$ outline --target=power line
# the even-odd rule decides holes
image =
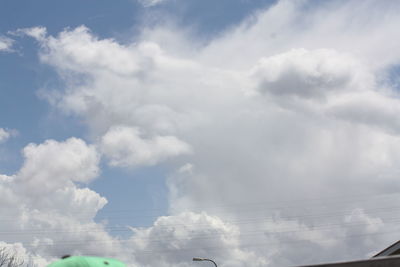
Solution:
[[[184,251],[201,250],[210,250],[236,248],[244,248],[262,246],[279,245],[299,243],[306,242],[319,242],[317,243],[332,242],[324,238],[308,238],[306,239],[296,240],[274,241],[259,243],[248,243],[242,244],[238,243],[237,245],[231,247],[227,246],[207,246],[184,248],[171,248],[160,250],[139,250],[140,254],[153,253],[176,253]],[[97,241],[73,242],[60,242],[52,244],[27,245],[23,247],[39,248],[38,247],[64,246],[69,245],[69,246],[73,245],[74,246],[88,244],[88,242],[92,244],[105,244],[118,243],[122,244],[126,243],[131,240],[95,240]],[[377,236],[396,233],[400,233],[400,230],[373,233],[353,234],[347,235],[343,237],[347,239],[352,239],[360,237],[369,236]],[[158,244],[165,246],[165,242]]]
[[[259,230],[247,231],[241,232],[237,234],[228,234],[225,232],[214,232],[207,234],[187,234],[182,238],[167,236],[161,236],[159,234],[157,238],[138,238],[142,241],[153,243],[163,243],[166,241],[176,241],[193,240],[212,239],[222,237],[238,237],[259,236],[290,234],[295,234],[320,231],[328,231],[333,230],[337,228],[344,230],[350,229],[344,227],[350,227],[368,225],[373,225],[378,223],[367,223],[355,222],[357,223],[339,224],[329,224],[317,226],[307,229],[303,229],[299,230],[294,227],[288,227],[273,231],[269,231],[265,229]],[[74,240],[62,241],[58,241],[52,240],[57,244],[74,244],[87,243],[88,241]],[[118,242],[123,243],[128,242],[133,242],[132,239],[123,240],[115,239],[111,242]],[[95,239],[90,241],[90,242],[94,243],[106,241],[107,242],[111,239]],[[390,221],[391,223],[395,223],[400,221],[397,217],[396,220]]]
[[[395,196],[400,196],[397,192],[390,194],[379,194],[373,195],[369,194],[365,194],[342,196],[335,196],[319,198],[306,198],[302,199],[262,202],[254,202],[242,203],[244,202],[225,204],[227,205],[199,206],[190,206],[191,210],[216,210],[221,209],[224,211],[229,208],[242,208],[247,211],[252,210],[248,207],[259,207],[262,209],[279,209],[304,207],[304,203],[309,202],[307,207],[316,206],[324,206],[328,204],[335,205],[342,203],[344,204],[353,203],[358,203],[354,200],[362,200],[364,204],[367,201],[376,201],[375,198],[389,198]],[[159,214],[153,215],[146,215],[142,213],[161,212],[165,211],[165,209],[125,209],[109,211],[106,212],[101,210],[96,212],[105,213],[105,215],[101,215],[98,219],[100,219],[106,215],[118,213],[138,213],[137,216],[141,218],[146,217],[152,218],[153,217],[159,216]],[[70,214],[78,215],[93,214],[95,211],[85,211],[67,212],[63,210],[63,215],[72,215]],[[172,213],[181,211],[172,208],[168,210]],[[290,203],[290,205],[276,205],[281,203]],[[10,217],[9,221],[15,220],[15,217]],[[7,221],[3,217],[0,221]],[[333,202],[328,200],[334,200]],[[57,213],[59,212],[55,211],[53,212]]]
[[[263,216],[251,218],[228,220],[222,220],[223,223],[227,224],[242,225],[262,222],[261,223],[278,221],[287,220],[295,220],[318,219],[338,218],[342,219],[343,216],[348,216],[352,214],[351,211],[341,211],[337,212],[331,212],[315,214],[309,214],[286,216],[276,215],[278,216]],[[0,231],[0,234],[7,235],[21,235],[28,234],[26,235],[39,234],[64,233],[86,232],[121,231],[133,231],[127,226],[120,227],[118,226],[104,226],[94,225],[98,229],[85,228],[78,231],[74,229],[74,230],[55,229],[49,230],[25,229],[14,231],[6,230],[8,231]],[[400,206],[394,206],[392,207],[387,207],[364,210],[367,215],[375,215],[383,213],[396,211],[400,209]],[[210,224],[201,222],[203,223],[197,223],[165,224],[157,226],[158,229],[169,228],[173,227],[186,226],[195,226],[199,227],[203,226],[207,226]],[[377,218],[385,220],[388,219],[393,219],[393,217],[387,218],[381,216]]]

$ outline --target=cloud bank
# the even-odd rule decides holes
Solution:
[[[400,230],[393,215],[393,204],[400,200],[398,179],[400,151],[398,108],[400,104],[398,90],[389,86],[382,79],[399,60],[397,29],[399,4],[368,1],[332,1],[315,7],[306,1],[280,1],[271,8],[261,11],[254,20],[248,21],[211,41],[199,49],[197,44],[183,50],[170,39],[185,40],[185,35],[165,27],[144,30],[135,43],[121,44],[113,39],[102,39],[85,26],[64,30],[56,36],[47,36],[41,27],[27,30],[41,44],[39,54],[42,62],[54,68],[65,82],[63,87],[47,93],[48,102],[67,116],[78,116],[88,125],[92,146],[75,137],[62,142],[52,141],[29,145],[24,149],[25,163],[14,176],[2,176],[0,190],[14,208],[10,217],[30,218],[31,227],[82,231],[90,226],[97,232],[85,232],[81,237],[69,232],[64,239],[75,237],[80,242],[73,252],[115,255],[125,259],[135,266],[189,266],[192,256],[214,257],[221,266],[240,266],[249,261],[255,266],[287,266],[366,257],[392,242],[393,234]],[[152,227],[131,229],[131,238],[119,240],[109,235],[103,225],[94,223],[94,214],[106,204],[105,199],[89,189],[78,185],[89,182],[97,176],[99,160],[102,155],[112,167],[138,167],[167,163],[178,169],[168,177],[169,199],[169,214],[156,220]],[[24,246],[48,259],[62,249],[55,244],[51,250],[40,250],[41,245],[55,243],[56,237],[47,232],[42,239],[32,233]],[[52,213],[71,216],[62,221],[53,218]],[[109,246],[100,247],[95,245],[100,240],[105,240]],[[91,216],[83,218],[77,212],[83,210]],[[22,222],[2,228],[21,227]]]

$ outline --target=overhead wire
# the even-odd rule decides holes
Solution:
[[[184,251],[199,250],[211,250],[222,249],[224,250],[232,248],[237,248],[241,249],[251,247],[277,245],[291,244],[307,242],[332,242],[332,240],[327,240],[327,238],[317,238],[313,237],[311,238],[306,238],[294,240],[277,240],[265,242],[255,243],[242,243],[238,242],[235,246],[230,247],[229,245],[219,246],[206,246],[184,247],[180,247],[170,248],[159,250],[142,250],[138,249],[140,254],[151,253],[175,253]],[[41,247],[49,247],[57,245],[59,248],[63,246],[71,246],[88,245],[88,241],[83,242],[61,242],[54,244],[38,244],[32,245],[28,244],[24,247],[36,248]],[[395,231],[389,231],[372,233],[350,234],[345,236],[346,239],[351,239],[366,236],[377,236],[396,233],[400,233],[400,229]],[[90,241],[94,244],[100,245],[101,244],[108,244],[117,243],[121,244],[129,242],[127,240],[109,240],[98,240],[96,241]],[[165,247],[165,242],[159,244]],[[338,242],[338,240],[335,241]]]
[[[302,213],[297,210],[295,215],[285,215],[280,214],[272,215],[268,214],[280,210],[281,206],[261,206],[259,203],[252,206],[252,204],[244,204],[244,206],[249,205],[248,207],[257,207],[256,211],[263,213],[267,213],[267,216],[256,216],[240,219],[222,220],[223,223],[243,226],[262,223],[288,221],[293,220],[300,221],[309,220],[330,221],[352,215],[352,209],[347,207],[346,210],[337,210],[328,212],[310,213]],[[316,223],[309,229],[296,230],[295,228],[282,228],[278,231],[256,230],[242,230],[235,236],[246,238],[253,236],[268,235],[296,234],[323,230],[329,231],[337,228],[345,230],[349,227],[353,227],[378,224],[383,223],[379,220],[375,222],[363,222],[343,223],[342,221],[333,223]],[[93,233],[106,231],[107,233],[124,232],[132,232],[132,230],[126,226],[100,226],[100,229],[83,229],[78,231],[74,230],[53,229],[49,230],[25,229],[22,231],[0,231],[0,235],[12,235],[16,236],[31,235],[71,234],[78,234],[81,232]],[[61,241],[53,240],[54,244],[24,244],[24,246],[34,248],[45,246],[60,246],[83,245],[88,242],[96,244],[111,243],[123,244],[133,242],[131,239],[122,240],[117,238],[110,237],[110,239],[98,240],[63,240]],[[161,229],[185,227],[196,227],[195,231],[204,230],[198,227],[206,226],[205,230],[212,229],[207,227],[209,223],[184,223],[180,224],[173,223],[169,224],[158,225],[156,229]],[[203,234],[190,234],[184,237],[196,241],[224,237],[236,237],[225,233],[214,232],[207,235]],[[368,215],[383,215],[388,212],[392,213],[398,211],[400,206],[378,207],[363,210]],[[177,237],[165,236],[160,236],[156,239],[152,238],[142,238],[141,240],[150,244],[163,244],[171,240],[179,241]],[[389,217],[381,216],[376,218],[382,220],[386,223],[396,223],[400,221],[400,217]],[[377,233],[371,233],[354,235],[352,234],[346,235],[345,238],[359,236],[387,234],[386,232],[379,232]],[[270,242],[263,244],[240,244],[240,247],[255,246],[262,246],[272,244]],[[248,209],[243,212],[238,212],[239,217],[243,217],[244,214],[252,214]],[[332,203],[334,205],[338,203],[353,204],[355,202],[349,202],[340,201]],[[285,206],[288,208],[298,207],[302,204],[296,203],[298,205]],[[312,207],[323,207],[325,205],[315,205]],[[278,244],[284,244],[286,241],[279,241]],[[190,248],[193,249],[205,249],[203,248]],[[152,250],[146,253],[156,252]],[[290,214],[290,210],[285,212]],[[5,221],[0,218],[0,222]],[[148,228],[147,225],[142,228]],[[305,242],[303,239],[299,241]]]
[[[338,218],[342,219],[344,217],[353,215],[351,210],[349,211],[342,211],[319,213],[313,213],[298,215],[273,215],[259,216],[251,218],[225,220],[221,220],[224,224],[243,225],[257,223],[261,223],[287,221],[295,220],[298,221],[302,221],[310,219],[316,219],[325,220],[330,218],[333,219]],[[133,231],[127,226],[106,226],[96,225],[96,229],[87,228],[67,230],[65,229],[53,229],[49,230],[41,229],[25,229],[10,231],[11,230],[0,231],[0,234],[10,235],[26,234],[30,235],[32,234],[71,233],[82,232],[123,231]],[[164,229],[174,227],[187,227],[194,226],[199,227],[204,226],[208,226],[209,224],[205,222],[199,223],[174,223],[157,225],[157,229]],[[400,206],[394,206],[392,207],[384,207],[364,210],[365,213],[369,215],[376,215],[389,212],[400,211]],[[379,219],[387,219],[380,215]],[[141,230],[141,227],[137,228]]]
[[[367,225],[368,226],[382,223],[380,222],[353,222],[351,223],[333,223],[323,224],[315,226],[307,229],[307,226],[301,225],[293,227],[282,227],[276,230],[270,231],[272,230],[265,229],[246,231],[241,231],[236,234],[230,234],[226,232],[220,231],[215,231],[206,234],[202,233],[190,234],[185,234],[182,239],[176,236],[167,235],[163,236],[158,235],[157,238],[147,238],[139,237],[140,241],[151,242],[158,242],[188,240],[209,239],[223,237],[246,237],[255,235],[260,236],[261,234],[268,235],[291,234],[295,234],[308,232],[312,233],[318,231],[329,231],[337,229],[347,230],[351,227]],[[54,240],[52,241],[58,244],[59,243],[71,243],[75,244],[80,242],[80,240],[64,240],[60,241]],[[400,222],[400,218],[398,216],[387,222],[394,223]],[[100,242],[104,240],[104,239],[94,239],[89,242]],[[113,241],[124,242],[131,242],[131,239],[125,240],[119,240],[121,239]],[[298,229],[302,227],[306,227],[305,229]],[[105,239],[106,241],[110,239]]]
[[[308,207],[315,206],[328,205],[326,204],[336,205],[341,203],[345,204],[352,203],[357,203],[353,200],[371,201],[374,201],[375,198],[387,198],[395,196],[400,196],[398,193],[392,193],[390,194],[378,194],[374,195],[366,194],[324,197],[320,198],[307,198],[291,200],[274,201],[250,202],[245,203],[241,202],[222,205],[218,205],[208,206],[204,205],[194,206],[190,206],[191,210],[197,211],[198,210],[204,210],[215,211],[219,209],[225,212],[225,211],[233,207],[236,213],[240,207],[247,211],[251,210],[250,206],[256,207],[258,206],[263,209],[279,209],[304,207],[304,203],[310,202]],[[161,216],[159,212],[165,212],[165,209],[145,208],[141,209],[126,209],[114,210],[105,212],[100,209],[97,213],[106,213],[102,215],[98,215],[98,219],[106,218],[106,215],[118,213],[137,213],[139,218],[147,217],[151,218]],[[93,211],[67,211],[63,210],[64,214],[77,215],[93,214]],[[176,213],[181,211],[170,207],[169,213]],[[290,203],[290,205],[276,205],[280,203]],[[147,215],[152,212],[157,212],[155,215]],[[7,221],[3,216],[0,220],[1,221]],[[14,217],[10,217],[9,220],[14,220]],[[330,200],[336,200],[331,203]]]

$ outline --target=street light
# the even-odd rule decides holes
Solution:
[[[212,262],[215,266],[216,267],[218,267],[216,263],[214,263],[216,262],[210,259],[204,258],[193,258],[193,261],[208,261]]]

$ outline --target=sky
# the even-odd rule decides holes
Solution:
[[[368,258],[400,239],[399,215],[400,187],[400,120],[399,67],[400,59],[398,30],[400,5],[399,1],[237,0],[156,0],[20,1],[4,0],[0,6],[0,245],[29,263],[42,267],[66,254],[116,257],[131,266],[188,267],[207,263],[192,262],[193,257],[211,258],[221,266],[291,266]]]

